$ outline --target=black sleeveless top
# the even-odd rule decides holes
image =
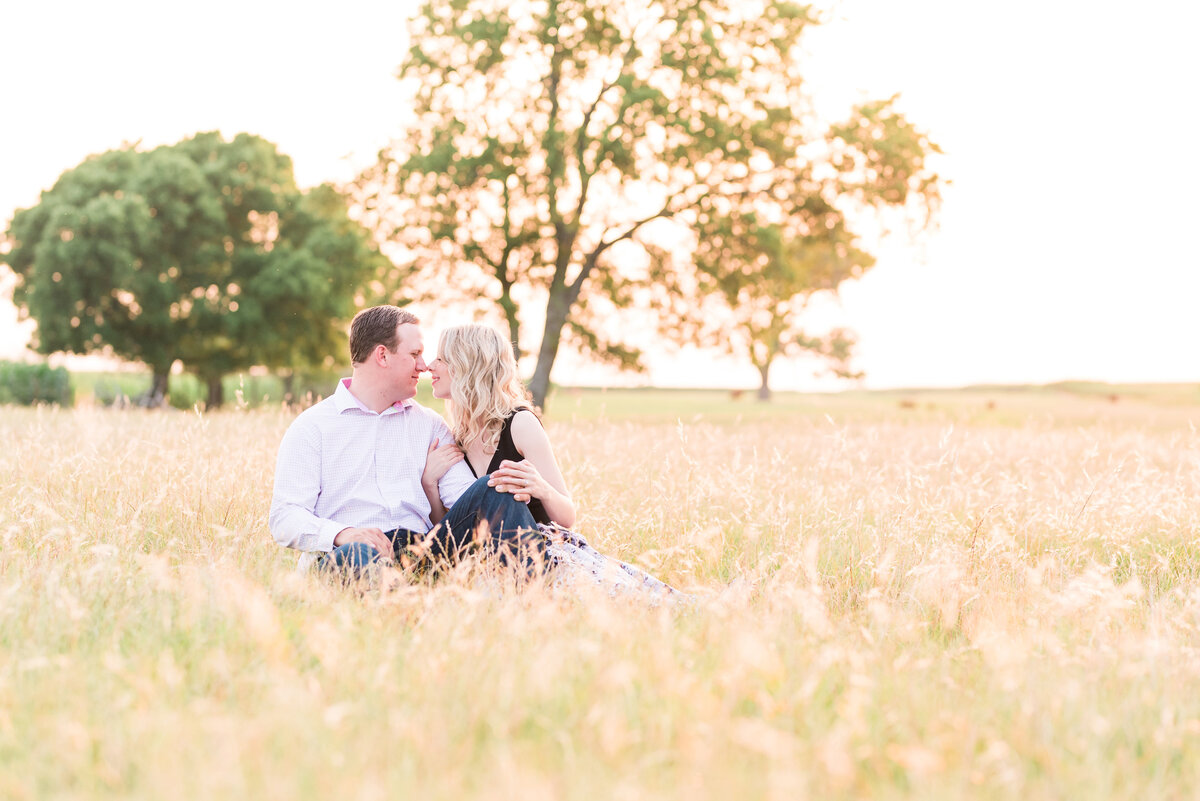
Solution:
[[[533,411],[525,407],[518,407],[512,411],[505,420],[501,429],[498,444],[486,472],[489,474],[499,469],[501,461],[507,460],[515,462],[521,461],[525,458],[518,450],[512,438],[512,423],[517,411]],[[537,522],[544,524],[550,524],[551,520],[542,503],[539,499],[533,498],[527,503],[532,515]],[[474,469],[471,465],[469,460],[464,460],[473,473]]]

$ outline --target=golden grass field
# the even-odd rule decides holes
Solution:
[[[294,556],[273,544],[266,525],[276,447],[294,413],[275,408],[198,413],[0,408],[0,598],[0,799],[635,799],[850,798],[1188,799],[1200,793],[1200,402],[1189,396],[1126,398],[982,392],[913,396],[863,394],[782,400],[764,412],[749,400],[715,402],[698,412],[675,395],[642,395],[640,416],[562,395],[547,422],[583,517],[578,527],[599,549],[639,564],[699,598],[679,608],[547,590],[503,591],[462,578],[354,592],[294,571]]]

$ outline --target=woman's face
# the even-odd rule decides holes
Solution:
[[[452,381],[449,369],[445,362],[439,357],[433,360],[429,365],[432,381],[433,397],[441,399],[449,399],[451,396],[451,385]]]

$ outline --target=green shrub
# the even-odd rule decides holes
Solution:
[[[14,362],[0,362],[0,403],[26,405],[46,403],[68,406],[74,406],[74,391],[71,384],[69,371],[62,367],[52,368],[45,363],[33,364]]]
[[[351,368],[347,366],[335,366],[327,369],[317,368],[296,371],[292,377],[290,402],[306,405],[316,399],[332,395],[339,380],[351,374]],[[281,378],[281,400],[287,396],[287,381]]]
[[[281,379],[273,375],[257,376],[246,373],[233,373],[223,377],[224,404],[230,408],[243,406],[254,407],[264,403],[273,404],[281,401],[283,393]],[[189,373],[171,376],[168,399],[171,406],[181,409],[191,409],[197,404],[207,401],[207,387],[195,376]]]
[[[90,398],[98,405],[108,406],[139,405],[152,384],[149,372],[95,372],[81,371],[70,376],[75,397]],[[235,372],[223,377],[224,399],[227,408],[280,404],[287,396],[288,380],[278,374],[252,375],[248,372]],[[293,402],[304,405],[315,399],[332,395],[339,378],[349,375],[351,369],[347,366],[297,371],[291,381]],[[187,410],[206,400],[207,388],[193,373],[172,374],[169,379],[168,404],[176,408]],[[16,402],[3,400],[4,396],[0,389],[0,402]]]
[[[91,395],[96,403],[103,406],[128,405],[146,393],[150,385],[150,375],[138,373],[76,373],[73,377],[77,394]]]

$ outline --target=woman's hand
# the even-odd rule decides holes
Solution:
[[[498,491],[511,493],[516,501],[529,502],[532,498],[545,499],[553,490],[529,459],[518,462],[503,460],[497,470],[492,473],[488,483]]]
[[[426,489],[435,488],[440,480],[452,465],[463,460],[465,453],[453,442],[439,447],[439,440],[434,440],[429,449],[425,466],[422,476],[422,484]]]
[[[447,510],[440,498],[438,482],[453,464],[463,460],[465,453],[453,442],[439,448],[439,440],[435,440],[430,446],[421,479],[422,487],[430,506],[430,523],[437,524],[445,517]]]

